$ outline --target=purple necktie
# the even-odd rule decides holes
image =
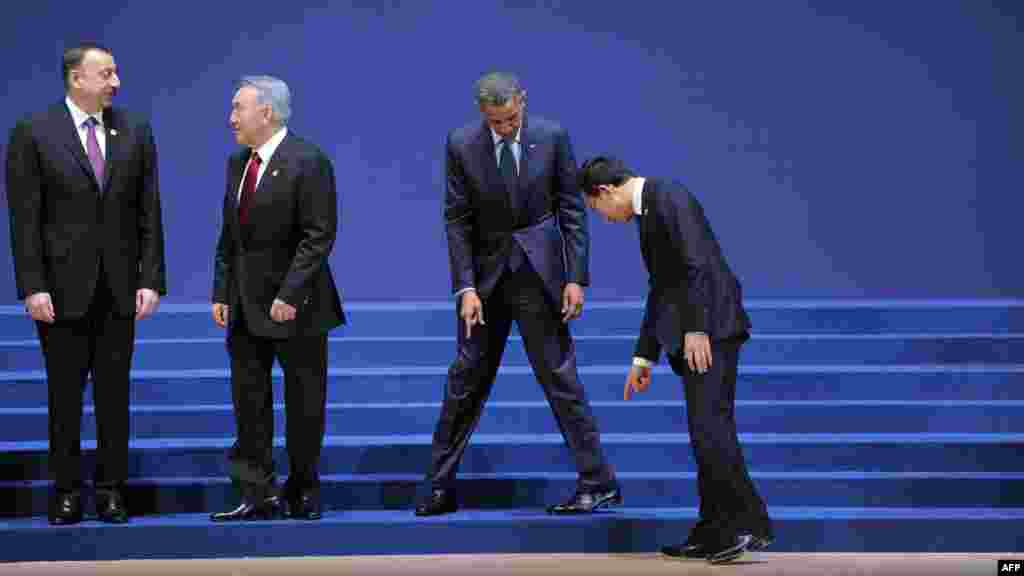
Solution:
[[[86,145],[88,157],[98,184],[102,190],[104,182],[103,176],[104,174],[104,159],[97,138],[95,128],[98,122],[95,117],[89,117],[85,123],[87,127],[87,140]]]

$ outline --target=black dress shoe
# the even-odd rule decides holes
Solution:
[[[676,558],[699,559],[705,559],[708,554],[705,544],[691,536],[684,542],[680,544],[660,547],[661,554]]]
[[[765,535],[754,535],[751,542],[747,547],[747,551],[757,551],[765,549],[773,543],[775,539],[771,536]]]
[[[730,562],[740,557],[748,548],[754,537],[749,534],[743,534],[737,536],[731,541],[712,546],[706,547],[707,555],[707,561],[711,564],[722,564]]]
[[[96,512],[99,520],[106,523],[122,524],[128,522],[128,514],[120,490],[97,490],[96,495]]]
[[[51,503],[49,514],[49,523],[53,525],[66,525],[79,523],[82,519],[82,512],[80,495],[77,493],[57,493]]]
[[[458,508],[454,491],[449,489],[438,488],[434,488],[429,497],[419,503],[414,511],[417,516],[429,516],[446,514],[455,512]]]
[[[279,496],[273,496],[263,499],[258,505],[249,500],[243,499],[240,505],[233,510],[211,514],[210,519],[215,522],[245,521],[254,520],[268,520],[281,517],[281,502]]]
[[[619,487],[616,486],[604,491],[585,491],[577,490],[573,497],[567,502],[547,507],[548,514],[588,514],[600,508],[623,504],[623,499]]]
[[[319,520],[322,516],[319,500],[310,493],[305,493],[288,499],[288,517],[295,519],[308,520]]]

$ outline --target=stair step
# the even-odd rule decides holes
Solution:
[[[911,400],[932,401],[955,400],[1024,400],[1024,364],[976,365],[899,365],[877,366],[849,365],[741,365],[737,386],[737,398],[745,400]],[[448,367],[444,365],[429,366],[385,366],[374,368],[330,368],[328,376],[328,400],[351,403],[399,401],[412,402],[439,402]],[[132,374],[132,402],[136,404],[210,404],[231,403],[229,372],[226,368],[207,370],[134,370]],[[47,405],[46,374],[41,371],[0,371],[0,407],[39,407]],[[529,366],[503,366],[492,392],[491,401],[543,401],[543,395]],[[621,399],[627,366],[623,365],[589,365],[579,367],[580,376],[592,401],[613,401]],[[682,397],[681,380],[663,364],[654,368],[654,384],[639,398],[655,401],[679,401]],[[280,371],[275,370],[274,401],[283,402],[283,380]],[[86,390],[85,401],[91,402],[91,390]]]
[[[774,506],[830,506],[972,508],[1024,508],[1024,473],[958,472],[911,473],[871,472],[762,472],[754,469],[750,474],[765,501]],[[456,488],[462,509],[540,508],[564,499],[573,492],[577,481],[574,473],[460,474]],[[238,501],[238,491],[226,477],[132,478],[125,491],[126,503],[134,515],[197,513],[227,509]],[[321,499],[325,510],[364,510],[411,509],[418,498],[426,495],[423,474],[375,474],[353,475],[336,474],[321,477]],[[697,502],[696,474],[692,472],[621,472],[617,476],[629,507],[685,507]],[[0,516],[45,516],[53,485],[45,481],[0,482]],[[93,508],[91,491],[83,490],[84,510]]]
[[[1024,472],[1024,459],[1018,458],[1024,447],[1024,434],[780,434],[760,433],[739,435],[750,468],[765,471],[880,471],[899,472],[932,471],[983,472],[987,471]],[[430,435],[326,436],[320,464],[321,474],[423,474],[430,461]],[[574,472],[573,462],[560,434],[474,434],[459,470],[466,473],[509,473],[519,471]],[[129,456],[129,476],[226,476],[225,455],[233,440],[225,437],[133,439]],[[695,470],[687,434],[601,434],[607,458],[621,472],[659,470],[684,472]],[[47,442],[0,442],[0,481],[47,479]],[[276,437],[274,455],[280,473],[285,473],[284,438]],[[95,441],[84,441],[83,469],[92,470]]]
[[[696,520],[695,508],[623,508],[611,512],[585,516],[555,517],[536,509],[490,510],[465,510],[441,517],[417,518],[408,510],[328,512],[320,522],[281,520],[212,525],[205,513],[136,518],[127,525],[107,525],[93,522],[67,527],[51,527],[44,518],[17,519],[0,523],[0,538],[5,542],[5,561],[111,560],[150,558],[252,557],[369,554],[654,552],[659,545],[679,542]],[[959,552],[1001,552],[1018,549],[1023,509],[838,508],[772,507],[776,539],[771,552],[922,552],[955,550]]]
[[[897,364],[966,364],[1013,363],[1024,357],[1024,333],[878,334],[755,334],[741,351],[741,362],[755,364],[849,364],[874,365]],[[328,364],[333,367],[376,367],[393,365],[432,366],[449,362],[455,352],[455,340],[451,337],[342,337],[330,337],[328,344]],[[205,338],[137,339],[132,364],[136,369],[163,370],[182,368],[181,359],[188,358],[188,368],[223,369],[229,367],[223,337]],[[630,335],[584,336],[575,339],[579,365],[603,364],[616,359],[627,364],[634,350],[635,337]],[[43,370],[43,359],[37,340],[0,340],[0,364],[11,370]],[[509,340],[503,359],[505,365],[528,365],[521,338],[514,337]]]
[[[980,300],[766,300],[746,300],[745,305],[755,330],[764,333],[797,332],[828,332],[869,333],[917,331],[934,333],[957,332],[1024,332],[1024,300],[996,299]],[[428,302],[345,302],[349,323],[340,332],[354,336],[454,336],[456,319],[454,301],[432,301]],[[139,338],[222,337],[224,331],[211,320],[209,304],[175,304],[163,303],[153,317],[137,324],[137,334]],[[572,323],[573,333],[579,335],[631,334],[637,332],[643,313],[643,301],[591,301],[586,304],[584,315]],[[22,306],[0,306],[0,340],[35,338],[35,326],[28,318]]]
[[[736,421],[739,432],[808,433],[857,433],[865,430],[865,422],[871,421],[872,433],[918,433],[941,432],[992,433],[1024,433],[1024,401],[742,401],[736,401]],[[439,402],[421,403],[328,403],[326,415],[326,433],[330,435],[379,435],[432,434],[442,406]],[[234,437],[237,428],[231,404],[179,405],[135,405],[130,408],[132,435],[138,438],[180,437]],[[603,433],[671,433],[686,430],[685,402],[679,401],[631,401],[592,402],[593,412]],[[550,408],[545,401],[519,402],[494,401],[486,405],[478,428],[481,433],[506,434],[553,434],[559,431]],[[47,407],[33,408],[0,408],[0,418],[7,430],[5,441],[46,440],[48,432]],[[91,406],[84,411],[82,435],[87,439],[96,439],[95,413]],[[274,406],[274,426],[277,431],[285,430],[286,412],[283,403]]]

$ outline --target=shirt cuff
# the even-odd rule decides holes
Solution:
[[[457,291],[454,295],[455,298],[457,298],[464,293],[470,291],[476,291],[475,287],[467,287]]]
[[[632,360],[632,365],[637,367],[646,368],[650,368],[653,364],[651,361],[645,358],[637,356],[634,356]]]

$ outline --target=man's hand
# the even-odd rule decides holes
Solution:
[[[468,290],[461,295],[460,308],[460,315],[465,324],[466,334],[466,338],[470,339],[472,327],[477,324],[484,325],[482,302],[475,290]]]
[[[217,325],[223,328],[227,326],[229,319],[230,310],[228,304],[218,303],[214,303],[212,306],[212,315],[214,320]]]
[[[296,308],[279,299],[275,298],[270,311],[270,317],[274,322],[281,323],[294,320],[296,316]]]
[[[582,313],[584,301],[584,295],[582,287],[576,283],[567,283],[563,291],[562,314],[562,321],[565,323],[580,316]]]
[[[624,400],[629,400],[634,392],[639,393],[644,392],[650,385],[652,378],[651,368],[633,365],[628,373],[624,389]]]
[[[136,294],[136,305],[135,320],[137,321],[148,317],[155,312],[159,304],[159,294],[154,290],[146,288],[138,288]]]
[[[50,294],[46,292],[38,292],[29,296],[25,303],[26,309],[34,320],[52,324],[55,320],[55,314],[51,299]]]
[[[684,340],[684,353],[688,366],[690,370],[704,375],[712,365],[712,359],[710,341],[709,337],[705,334],[701,333],[686,333]]]

